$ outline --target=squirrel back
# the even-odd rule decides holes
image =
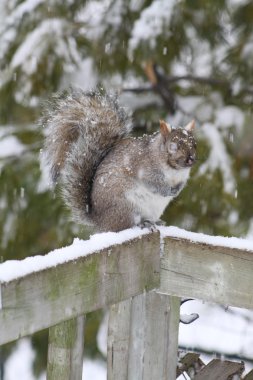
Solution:
[[[63,197],[65,202],[72,212],[73,217],[75,221],[87,224],[93,224],[90,217],[91,209],[91,192],[93,179],[97,168],[103,159],[119,140],[121,140],[128,135],[132,128],[131,118],[119,104],[115,96],[105,95],[98,91],[86,93],[81,90],[71,89],[68,91],[56,95],[50,100],[45,108],[40,122],[45,129],[46,135],[43,152],[44,158],[49,169],[51,178],[54,183],[60,183]]]

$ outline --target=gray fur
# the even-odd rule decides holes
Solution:
[[[47,109],[42,119],[42,123],[46,126],[45,154],[51,173],[52,179],[60,183],[64,200],[71,210],[74,218],[77,222],[85,224],[95,224],[99,230],[118,231],[149,220],[152,224],[158,221],[166,206],[181,191],[188,179],[191,167],[195,159],[195,141],[192,134],[182,129],[172,130],[166,138],[159,133],[136,139],[127,136],[132,128],[131,119],[123,108],[119,107],[116,98],[96,92],[88,95],[81,91],[72,90],[66,94],[56,96],[51,107]]]
[[[80,90],[74,90],[72,89],[67,92],[58,94],[53,97],[45,108],[40,123],[45,127],[46,133],[46,137],[44,145],[44,155],[51,174],[52,181],[61,185],[62,195],[66,204],[70,207],[74,220],[80,223],[92,224],[90,195],[91,191],[93,178],[97,168],[103,158],[119,139],[121,139],[128,135],[132,128],[131,117],[118,104],[117,99],[113,96],[103,95],[98,91],[87,94]]]

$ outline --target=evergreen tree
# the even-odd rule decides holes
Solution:
[[[2,106],[0,117],[5,121],[9,115],[10,110],[15,113],[20,105],[23,108],[33,108],[37,106],[41,96],[47,92],[55,91],[59,86],[63,74],[74,70],[81,61],[83,54],[83,49],[80,45],[78,24],[75,19],[83,3],[82,1],[36,0],[14,1],[5,1],[2,6],[6,17],[3,18],[0,30],[0,37],[1,49],[0,53],[1,71],[1,82],[0,101]]]

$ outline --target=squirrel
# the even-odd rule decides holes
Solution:
[[[118,231],[138,225],[151,227],[155,224],[161,224],[160,218],[166,207],[183,189],[189,177],[190,170],[196,159],[196,142],[192,132],[195,125],[194,119],[184,127],[175,128],[164,121],[160,120],[160,130],[151,135],[146,135],[138,138],[129,136],[133,126],[130,115],[119,104],[116,95],[103,94],[99,89],[88,93],[78,89],[72,89],[55,95],[44,109],[40,122],[45,129],[45,137],[43,155],[53,183],[59,183],[64,201],[71,210],[73,218],[76,222],[94,226],[100,231]]]

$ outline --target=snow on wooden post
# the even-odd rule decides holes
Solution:
[[[82,378],[83,357],[84,335],[84,323],[85,317],[81,315],[80,317],[63,322],[49,329],[49,342],[48,351],[47,374],[47,380],[53,380],[57,379],[66,380],[81,380]]]
[[[135,297],[112,306],[110,312],[108,334],[108,364],[107,368],[108,372],[107,376],[108,380],[141,380],[158,379],[163,380],[172,379],[176,379],[179,315],[180,299],[176,297],[172,297],[152,291]]]
[[[55,262],[49,267],[1,283],[1,291],[2,307],[0,311],[0,345],[44,329],[70,319],[121,301],[135,295],[159,286],[160,256],[159,250],[160,240],[158,232],[135,237],[120,244],[113,243],[109,246],[86,256],[80,256],[73,260],[63,262],[55,266]],[[2,278],[5,279],[5,269],[11,269],[15,273],[19,271],[20,267],[25,269],[29,262],[37,261],[35,256],[22,261],[11,263],[2,263]],[[88,241],[76,247],[82,253]],[[37,257],[43,263],[48,261],[48,257]],[[58,257],[64,256],[64,252],[60,251]],[[54,260],[53,253],[49,258]],[[1,269],[0,271],[0,283],[1,281]],[[105,235],[101,234],[102,240]]]

